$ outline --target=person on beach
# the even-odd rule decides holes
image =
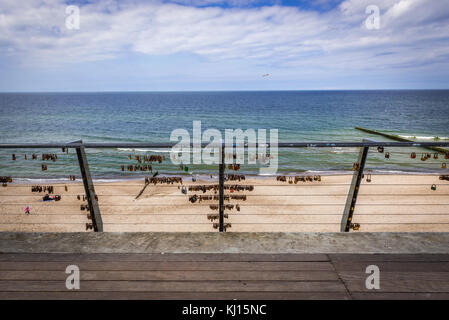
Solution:
[[[30,214],[30,208],[28,205],[25,209],[25,214],[28,215]]]

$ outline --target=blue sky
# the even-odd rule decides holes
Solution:
[[[289,90],[368,89],[449,89],[449,7],[446,0],[229,0],[142,0],[67,1],[57,0],[0,0],[0,91],[167,91],[200,90]],[[80,10],[80,28],[72,31],[66,27],[66,5],[77,5]],[[372,11],[365,12],[369,4],[379,7],[379,29],[368,29],[366,23]]]

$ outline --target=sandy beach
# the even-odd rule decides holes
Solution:
[[[340,223],[352,175],[341,175],[323,176],[321,181],[290,183],[276,181],[276,177],[258,178],[249,178],[237,184],[243,185],[254,185],[254,191],[225,191],[230,195],[247,195],[247,200],[230,200],[224,202],[235,207],[224,211],[229,215],[225,222],[232,225],[226,232],[336,232],[340,230]],[[105,232],[146,232],[150,231],[179,232],[217,232],[207,214],[218,214],[218,210],[213,210],[208,206],[219,204],[216,200],[189,202],[189,195],[214,195],[214,191],[188,191],[186,195],[181,192],[180,185],[150,184],[137,200],[135,198],[144,186],[144,179],[137,181],[111,182],[96,183],[95,188],[98,198]],[[360,224],[360,232],[449,232],[449,181],[439,180],[438,175],[373,175],[370,183],[364,179],[361,187],[353,221]],[[0,231],[29,232],[86,232],[87,212],[80,210],[80,206],[87,203],[83,198],[84,191],[81,181],[62,184],[54,184],[54,195],[62,195],[61,201],[41,202],[45,193],[31,192],[31,184],[10,184],[6,187],[0,188]],[[189,179],[182,182],[187,188],[192,185],[209,185],[215,182],[198,180],[194,183]],[[26,205],[30,207],[30,215],[25,214]],[[431,190],[431,184],[436,184],[436,190]],[[225,184],[236,184],[234,180]],[[235,210],[238,203],[240,211]],[[79,194],[81,200],[76,199]]]

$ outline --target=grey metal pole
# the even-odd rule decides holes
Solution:
[[[223,232],[224,230],[224,177],[225,161],[224,150],[224,146],[222,143],[220,153],[219,174],[219,232]]]
[[[84,147],[82,146],[77,146],[76,149],[78,159],[84,187],[86,195],[94,229],[95,232],[103,232],[103,225],[99,207],[96,194],[94,189],[94,185],[90,173]],[[73,143],[82,143],[82,141],[77,141]]]
[[[357,164],[358,168],[355,169],[349,191],[346,203],[341,222],[340,232],[349,232],[354,212],[358,194],[363,175],[365,165],[369,149],[370,148],[366,146],[360,148],[360,151]]]

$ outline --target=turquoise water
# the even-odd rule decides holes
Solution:
[[[449,90],[435,91],[301,91],[269,92],[178,92],[142,93],[0,93],[0,143],[25,142],[68,142],[81,139],[86,142],[169,142],[170,133],[177,128],[186,128],[191,134],[193,121],[198,120],[202,122],[202,129],[215,128],[222,131],[227,128],[279,129],[279,142],[308,141],[359,141],[365,137],[383,139],[355,130],[353,126],[360,126],[405,136],[416,136],[418,140],[431,141],[436,136],[443,140],[449,139]],[[8,175],[18,178],[66,178],[71,174],[80,175],[75,153],[62,154],[61,150],[0,150],[0,175]],[[334,173],[349,170],[357,157],[357,150],[349,148],[323,149],[279,150],[279,171],[284,173],[309,171],[330,172]],[[121,172],[119,166],[136,163],[128,160],[128,154],[164,154],[159,150],[94,149],[88,151],[88,160],[93,176],[98,179],[125,178],[143,176],[144,172]],[[374,152],[369,157],[368,168],[381,172],[397,171],[414,172],[440,172],[444,156],[424,162],[419,160],[422,150],[402,149],[387,149],[391,154],[390,160]],[[30,160],[32,153],[59,153],[57,162],[47,161],[48,171],[41,172],[42,160]],[[153,165],[154,169],[167,174],[181,174],[180,169],[167,161],[160,165]],[[189,173],[216,173],[217,168],[213,166],[189,165]],[[243,165],[241,172],[258,173],[258,166]],[[412,151],[419,153],[416,160],[409,159]],[[11,161],[11,153],[17,154],[17,161]],[[29,160],[23,160],[26,152]]]

